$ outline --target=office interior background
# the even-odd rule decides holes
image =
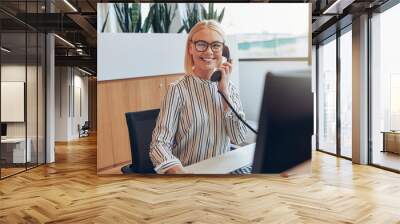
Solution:
[[[95,3],[78,1],[75,7],[61,1],[2,1],[3,20],[1,36],[2,128],[8,138],[2,146],[2,178],[44,163],[54,161],[54,141],[67,141],[79,137],[78,124],[81,128],[87,120],[91,125],[91,130],[94,134],[97,128],[96,107],[96,41],[97,13],[105,14],[103,7],[99,13]],[[316,17],[316,7],[322,8],[330,3],[317,1],[313,5],[313,73],[316,98],[316,131],[314,140],[316,149],[351,160],[352,156],[352,42],[352,19],[355,13],[370,11],[368,21],[368,32],[364,34],[368,37],[368,51],[370,55],[368,63],[369,84],[363,88],[368,88],[368,120],[365,128],[368,133],[368,144],[367,163],[389,169],[399,170],[398,151],[398,136],[395,131],[400,129],[399,100],[399,78],[394,56],[398,49],[395,41],[399,34],[392,28],[398,20],[398,5],[385,10],[383,2],[375,3],[354,3],[348,7],[349,13],[342,13],[342,18],[332,15]],[[249,51],[242,51],[240,57],[241,73],[262,74],[264,67],[273,70],[283,68],[297,69],[306,67],[307,52],[304,48],[307,44],[302,33],[293,44],[262,48],[263,55]],[[260,78],[253,76],[246,77],[246,85],[241,85],[242,99],[248,119],[257,122],[259,105],[252,105],[250,99],[254,88],[262,89]],[[122,32],[119,27],[110,22],[103,32]],[[273,33],[263,37],[273,42],[283,37]],[[48,129],[46,142],[46,111],[48,128],[53,122],[53,134]],[[44,16],[51,11],[54,13],[49,24]],[[338,30],[332,29],[332,25],[336,20],[341,22]],[[146,4],[142,4],[142,15],[146,12]],[[50,78],[53,72],[51,83],[46,82],[46,76]],[[318,19],[328,20],[330,17],[330,22],[321,23]],[[228,12],[225,21],[230,19]],[[81,13],[75,12],[77,6]]]
[[[55,142],[67,141],[79,138],[80,127],[84,126],[85,122],[90,122],[92,132],[96,131],[96,79],[95,75],[96,61],[96,40],[88,38],[81,33],[85,32],[70,17],[59,14],[63,11],[70,12],[70,7],[61,1],[1,1],[1,8],[1,103],[1,118],[2,142],[0,148],[0,174],[2,178],[22,172],[46,163],[51,163],[55,161],[54,146]],[[97,5],[94,3],[85,5],[88,11],[95,9],[90,7]],[[91,22],[95,21],[96,16],[94,14]],[[80,15],[76,15],[80,20],[84,18]],[[47,17],[52,12],[51,20]],[[95,28],[92,35],[96,36]],[[90,25],[85,18],[86,23]]]
[[[2,138],[0,148],[0,184],[5,190],[8,183],[21,177],[25,180],[40,176],[35,170],[46,169],[47,175],[56,174],[57,163],[63,164],[60,173],[75,165],[74,160],[95,162],[80,167],[96,174],[96,156],[97,110],[97,42],[97,3],[117,2],[112,1],[47,0],[1,0],[0,5],[0,42],[1,120]],[[368,179],[373,173],[390,176],[386,180],[397,180],[400,170],[400,70],[397,57],[400,47],[398,42],[400,35],[396,28],[400,18],[400,3],[395,0],[348,0],[291,1],[311,4],[312,71],[315,100],[315,130],[313,150],[318,159],[326,155],[336,160],[314,169],[322,170],[339,170],[348,174],[341,166],[345,160],[353,163],[346,167],[350,173],[357,172],[374,187],[373,180]],[[248,64],[248,69],[258,68],[252,65],[262,61],[268,66],[282,67],[281,61],[268,56],[242,61]],[[382,215],[388,223],[398,221],[397,213],[385,211]],[[302,66],[308,61],[301,57],[291,58]],[[397,185],[385,188],[396,195]],[[89,156],[85,156],[88,150],[84,148],[84,144],[91,144]],[[87,134],[82,126],[89,127],[89,137],[80,136]],[[334,221],[350,221],[340,216]],[[340,181],[323,185],[328,188]],[[364,170],[356,164],[366,165],[368,169]],[[268,3],[288,2],[272,0]],[[378,182],[387,184],[383,177]],[[342,176],[334,172],[329,175]]]

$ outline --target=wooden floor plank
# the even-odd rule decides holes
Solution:
[[[158,177],[154,175],[100,176],[96,175],[96,135],[81,140],[56,145],[56,163],[42,166],[0,181],[0,223],[400,223],[400,175],[373,167],[356,165],[347,160],[341,159],[319,152],[313,152],[312,172],[310,175],[296,176],[285,178],[276,175],[214,176],[178,176]]]

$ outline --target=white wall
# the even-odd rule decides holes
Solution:
[[[311,73],[311,69],[307,63],[307,61],[241,61],[239,64],[239,85],[240,95],[246,117],[246,119],[251,121],[258,122],[262,99],[264,86],[265,76],[268,71],[274,72],[285,71],[289,71],[310,69],[310,75]]]
[[[24,117],[24,104],[25,94],[24,96],[25,90],[24,88],[26,83],[22,82],[8,82],[2,81],[1,84],[1,122],[24,122],[25,118]]]
[[[32,65],[25,66],[25,64],[4,64],[1,66],[2,86],[2,94],[1,98],[3,99],[1,104],[2,116],[5,113],[11,113],[14,115],[18,114],[18,121],[15,120],[12,122],[7,121],[7,137],[12,138],[16,137],[19,138],[27,136],[30,140],[31,156],[35,162],[38,154],[39,163],[44,163],[44,153],[45,147],[44,136],[45,132],[44,127],[45,123],[44,118],[44,85],[43,81],[44,75],[41,70],[41,67],[31,66]],[[19,89],[15,89],[16,87],[12,85],[13,90],[18,92],[7,91],[4,87],[5,83],[16,83],[20,84]],[[7,96],[7,94],[23,94],[17,99],[14,97]],[[5,104],[4,98],[10,100],[9,105]],[[24,93],[25,93],[24,84],[26,85],[26,100]],[[26,119],[23,117],[26,111]],[[9,106],[13,104],[18,104],[18,108],[17,105]],[[1,118],[4,120],[5,116]]]
[[[132,78],[137,77],[152,76],[164,74],[175,74],[184,72],[184,54],[185,50],[186,34],[158,34],[146,33],[142,34],[136,33],[98,33],[98,60],[97,67],[98,75],[97,77],[98,81],[109,80]]]
[[[98,33],[98,59],[97,68],[98,74],[97,81],[122,79],[170,74],[184,73],[184,57],[187,34],[176,34],[170,33],[166,34],[150,33]],[[230,49],[234,66],[232,73],[232,80],[237,86],[239,83],[239,64],[237,58],[238,52],[235,36],[226,36],[226,42]]]
[[[68,102],[69,97],[68,94],[68,87],[69,83],[68,68],[66,67],[56,67],[55,70],[55,127],[55,141],[68,141],[68,124],[67,126],[68,110],[69,105]]]
[[[26,64],[22,65],[13,64],[15,65],[8,64],[10,65],[2,65],[1,68],[1,81],[20,81],[25,82],[25,77],[26,73],[25,69],[26,69],[25,65]],[[29,70],[29,65],[28,68]]]
[[[36,67],[17,64],[6,64],[1,66],[1,81],[10,82],[26,82],[26,74],[30,75],[32,74],[36,74]],[[30,110],[27,108],[28,116],[28,122],[7,122],[8,126],[7,129],[7,133],[8,137],[25,137],[25,130],[26,126],[31,127],[36,124],[36,119],[34,124],[32,124],[33,120],[30,119],[32,115]],[[26,100],[32,100],[32,93],[28,92],[27,95],[31,98]],[[1,108],[1,110],[7,110],[7,108]],[[28,138],[30,134],[28,130]],[[29,91],[28,87],[26,91]],[[22,109],[24,110],[24,106]],[[28,79],[29,81],[29,76]]]
[[[55,96],[55,141],[67,141],[79,138],[78,128],[78,124],[83,125],[88,119],[88,78],[84,76],[80,71],[75,68],[69,67],[56,67]],[[79,109],[76,105],[82,105],[82,114],[79,113]],[[80,98],[81,102],[79,104],[79,94],[77,90],[80,90]]]
[[[26,83],[26,69],[28,69],[28,72],[32,70],[34,68],[31,66],[26,67],[24,63],[24,65],[12,64],[1,65],[1,81],[4,82],[21,82]],[[20,111],[15,111],[15,113],[22,115],[22,120],[20,116],[19,117],[18,122],[13,122],[9,123],[9,125],[8,129],[13,129],[14,127],[21,126],[25,126],[24,123],[24,102],[22,102],[22,108],[20,108]],[[2,106],[1,110],[2,110],[0,114],[5,115],[6,112],[14,113],[8,110],[10,110],[10,108],[5,108],[4,102],[2,102],[1,105]],[[22,132],[19,132],[23,137],[25,132],[23,130]],[[9,97],[2,95],[1,97],[2,99],[7,98]],[[4,94],[4,89],[2,89],[2,94]],[[22,90],[22,94],[24,94],[24,90]],[[22,100],[24,100],[24,96],[22,96]],[[3,86],[6,83],[2,83]],[[1,120],[4,120],[3,116]],[[20,137],[22,136],[17,136]]]
[[[71,110],[75,110],[75,113],[72,113],[71,126],[71,130],[70,134],[72,138],[78,138],[79,136],[78,127],[78,123],[81,127],[83,125],[85,121],[88,121],[88,80],[87,76],[85,77],[78,75],[75,72],[74,79],[75,92],[73,92],[74,96],[72,96],[75,102],[71,104],[75,105],[73,109]],[[80,90],[80,99],[79,98],[79,93],[77,93],[77,90]],[[80,105],[81,107],[81,112],[80,114],[79,107]],[[80,103],[79,100],[81,101]]]

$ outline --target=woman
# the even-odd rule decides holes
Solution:
[[[235,86],[229,81],[232,69],[232,64],[228,62],[223,62],[222,52],[225,41],[225,35],[218,22],[206,20],[196,24],[189,33],[186,45],[185,60],[185,68],[186,74],[184,78],[170,85],[161,107],[159,116],[154,130],[150,147],[150,157],[157,173],[175,174],[184,173],[183,167],[228,152],[230,143],[239,144],[245,140],[246,128],[234,114],[219,94],[218,90],[224,94],[239,114],[244,118],[238,92]],[[221,70],[222,76],[219,82],[210,81],[211,75],[217,69]],[[250,167],[240,169],[235,173],[250,173]]]

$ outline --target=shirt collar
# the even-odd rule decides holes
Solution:
[[[215,82],[213,82],[210,80],[202,79],[194,74],[192,74],[188,76],[191,76],[196,82],[204,84],[209,85],[215,84]]]

